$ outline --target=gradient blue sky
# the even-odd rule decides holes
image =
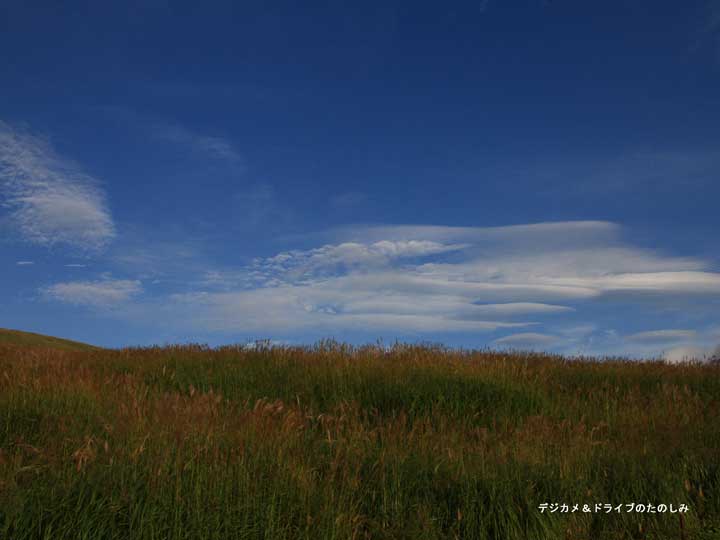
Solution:
[[[0,6],[0,326],[47,333],[109,346],[195,341],[214,344],[261,339],[307,344],[325,336],[355,342],[430,341],[465,347],[530,348],[570,353],[685,356],[714,350],[720,336],[720,2],[511,0],[455,2],[447,6],[434,2],[41,2],[10,0]]]

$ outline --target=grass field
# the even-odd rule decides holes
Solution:
[[[24,347],[49,348],[63,350],[96,350],[99,348],[87,344],[55,337],[48,336],[40,334],[0,328],[0,345],[12,345]]]
[[[573,361],[543,355],[448,351],[437,347],[356,348],[325,341],[312,348],[260,348],[186,346],[138,349],[69,351],[0,344],[0,539],[25,539],[395,539],[705,539],[720,538],[720,368],[706,365],[667,365],[659,362]],[[688,513],[626,512],[630,503],[688,505]],[[623,504],[622,511],[572,512],[572,504]],[[568,503],[569,512],[539,511],[542,503]]]

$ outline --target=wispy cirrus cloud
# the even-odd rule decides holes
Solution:
[[[184,146],[196,154],[209,158],[222,161],[237,167],[244,168],[244,159],[242,155],[232,143],[225,138],[203,134],[176,123],[172,124],[156,123],[150,126],[150,133],[156,138]]]
[[[2,206],[10,212],[10,221],[21,238],[32,243],[48,246],[60,244],[91,251],[103,249],[116,235],[114,223],[107,205],[106,198],[98,180],[82,171],[79,165],[58,155],[47,141],[24,130],[15,129],[0,120],[0,199]]]
[[[122,280],[107,278],[95,281],[76,281],[57,283],[41,289],[40,293],[44,298],[65,303],[84,306],[105,308],[114,306],[127,301],[140,294],[143,290],[141,282],[136,280]]]
[[[376,269],[386,267],[392,262],[400,259],[419,258],[461,250],[470,246],[462,244],[445,244],[438,242],[422,240],[396,241],[382,240],[368,244],[357,242],[346,242],[334,245],[327,245],[309,250],[296,250],[284,252],[269,258],[254,260],[252,267],[256,274],[281,281],[289,280],[295,282],[324,275],[342,275],[357,269]]]
[[[697,337],[697,333],[695,330],[673,329],[666,329],[662,330],[655,330],[636,333],[625,337],[625,339],[632,342],[649,343],[656,343],[673,342],[691,340]]]
[[[206,132],[173,119],[165,119],[153,116],[147,116],[132,108],[124,106],[103,106],[96,109],[110,116],[120,125],[131,128],[134,136],[140,135],[155,142],[166,142],[182,150],[186,154],[201,159],[206,162],[212,161],[230,166],[236,169],[244,170],[244,156],[230,139]],[[178,89],[178,85],[158,83],[153,82],[146,85],[151,92],[160,91],[165,95]]]

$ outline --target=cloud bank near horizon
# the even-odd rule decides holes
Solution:
[[[621,351],[661,351],[698,342],[706,337],[691,329],[650,329],[620,336],[615,329],[598,342],[599,331],[575,332],[579,321],[593,320],[589,308],[598,303],[626,302],[640,307],[661,298],[666,306],[679,308],[690,298],[720,298],[720,275],[699,258],[679,257],[631,245],[623,240],[621,227],[612,223],[595,221],[528,224],[519,226],[462,228],[427,226],[357,227],[328,231],[321,236],[334,242],[306,250],[293,249],[237,267],[206,267],[202,275],[188,276],[182,288],[154,294],[151,285],[143,295],[140,284],[128,295],[100,295],[108,301],[96,303],[94,308],[104,308],[115,298],[135,315],[143,311],[156,320],[169,320],[188,331],[214,332],[231,335],[260,333],[279,338],[303,334],[363,332],[419,337],[451,333],[489,334],[488,341],[503,347],[566,349],[586,343],[587,336],[593,333],[596,347],[614,346]],[[68,282],[52,285],[63,294],[45,295],[61,302],[92,305],[86,298],[96,283]]]

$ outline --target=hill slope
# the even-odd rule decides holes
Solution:
[[[83,343],[35,333],[5,329],[0,328],[0,345],[6,344],[33,347],[50,348],[64,350],[75,350],[77,351],[98,349],[98,347]]]

